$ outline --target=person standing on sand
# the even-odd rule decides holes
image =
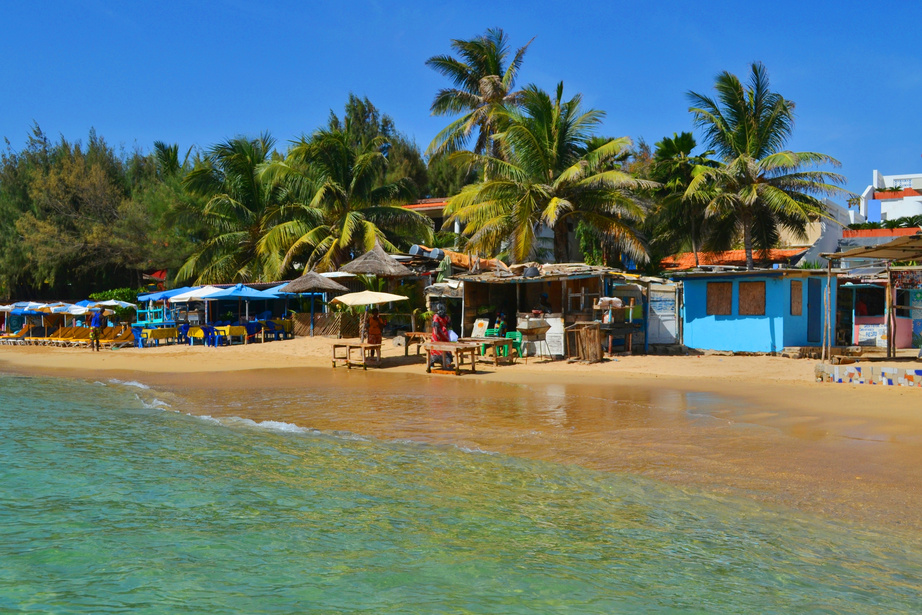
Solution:
[[[379,315],[379,311],[377,308],[373,308],[367,323],[367,343],[380,345],[382,342],[382,336],[383,328],[387,325],[387,320]],[[370,351],[372,357],[376,357],[376,352],[374,349]]]
[[[431,341],[436,342],[450,342],[449,329],[449,322],[444,305],[440,305],[432,319],[432,324]],[[442,365],[442,369],[450,369],[453,358],[451,352],[431,351],[431,358],[430,367],[435,364],[436,360],[440,360]]]
[[[91,342],[90,346],[91,350],[100,351],[100,341],[102,322],[102,310],[95,311],[91,320],[91,329],[90,336]]]

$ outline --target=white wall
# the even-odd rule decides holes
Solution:
[[[902,217],[922,215],[922,197],[908,197],[900,200],[890,201],[881,201],[881,214],[882,220],[891,220]]]

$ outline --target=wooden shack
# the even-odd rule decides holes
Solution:
[[[565,352],[565,329],[575,323],[601,321],[601,315],[597,307],[600,298],[606,296],[630,296],[635,299],[638,334],[633,337],[633,343],[643,349],[646,343],[646,318],[650,285],[653,279],[644,278],[608,268],[581,264],[547,264],[534,267],[530,272],[519,267],[509,271],[486,271],[456,275],[452,278],[463,282],[462,307],[462,335],[472,331],[476,319],[487,319],[491,328],[499,312],[505,313],[509,331],[515,331],[518,321],[533,316],[533,312],[540,311],[552,328],[546,333],[547,352],[555,356],[563,356]]]

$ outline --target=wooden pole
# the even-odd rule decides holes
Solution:
[[[827,259],[827,283],[824,292],[824,311],[823,334],[822,338],[823,342],[822,359],[824,363],[828,360],[831,360],[831,350],[830,319],[831,299],[830,301],[831,291],[831,275],[832,261]]]
[[[887,275],[885,311],[886,317],[887,351],[887,358],[892,358],[894,354],[895,344],[893,337],[893,306],[892,293],[893,289],[892,284],[892,273],[890,268],[891,262],[887,260]]]

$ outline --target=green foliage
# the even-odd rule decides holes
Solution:
[[[508,37],[501,28],[491,28],[482,35],[469,40],[452,40],[451,47],[458,57],[439,55],[429,58],[425,64],[450,80],[454,87],[439,90],[431,106],[432,115],[462,115],[435,136],[426,153],[430,159],[461,150],[476,132],[472,151],[478,154],[490,153],[496,158],[502,157],[501,150],[494,141],[494,135],[503,129],[503,116],[506,109],[517,104],[521,92],[514,91],[515,81],[530,42],[517,50],[511,58]]]
[[[851,194],[839,187],[846,182],[842,175],[814,169],[820,165],[840,166],[838,161],[827,155],[811,152],[793,152],[783,149],[793,131],[794,119],[794,103],[771,91],[767,72],[762,64],[754,62],[749,82],[745,87],[735,75],[724,72],[715,81],[716,99],[690,92],[691,111],[696,126],[701,129],[708,144],[722,159],[718,167],[697,166],[685,197],[706,202],[705,213],[709,228],[709,249],[723,250],[741,237],[746,254],[748,270],[753,268],[752,249],[767,250],[778,242],[780,228],[804,237],[807,223],[826,215],[821,196]]]
[[[867,230],[887,228],[889,229],[902,228],[909,228],[922,227],[922,214],[915,216],[907,216],[881,222],[869,222],[848,224],[848,228],[852,230]]]
[[[144,271],[173,267],[184,259],[189,250],[189,230],[171,218],[186,198],[177,182],[158,176],[156,156],[139,152],[119,156],[92,130],[86,142],[50,141],[36,124],[23,151],[14,151],[7,140],[7,150],[0,155],[0,288],[4,294],[56,298],[80,297],[97,287],[138,284]]]
[[[282,269],[280,256],[275,252],[265,249],[260,242],[271,227],[278,222],[282,194],[275,185],[261,174],[262,166],[269,161],[274,142],[270,135],[264,134],[253,140],[240,137],[213,146],[206,157],[183,180],[183,185],[189,194],[201,198],[193,205],[191,214],[198,215],[207,233],[176,274],[177,281],[190,280],[197,284],[228,282],[262,282],[275,280]]]
[[[379,181],[389,162],[382,150],[386,142],[381,135],[362,145],[355,141],[348,132],[323,130],[295,144],[283,161],[275,161],[265,166],[262,177],[280,190],[287,199],[280,212],[279,223],[268,229],[260,241],[260,248],[265,252],[279,255],[282,272],[299,262],[305,269],[334,270],[355,256],[371,249],[379,241],[386,250],[395,251],[397,247],[430,240],[432,236],[431,221],[417,212],[400,207],[413,195],[413,184],[407,177],[382,185]]]
[[[449,217],[446,226],[456,220],[462,223],[468,248],[489,255],[498,254],[506,244],[513,260],[519,262],[540,257],[537,227],[542,224],[552,229],[554,234],[553,251],[556,262],[570,261],[569,226],[583,221],[596,232],[640,262],[646,259],[646,249],[635,225],[643,218],[644,211],[637,197],[637,190],[653,189],[657,184],[636,178],[616,168],[614,161],[622,160],[630,145],[628,138],[609,140],[591,150],[588,145],[604,114],[596,110],[582,110],[580,94],[565,102],[562,83],[557,86],[555,99],[533,85],[527,86],[520,97],[521,109],[508,109],[503,112],[506,129],[494,137],[504,153],[503,159],[464,151],[453,156],[462,161],[470,160],[485,170],[485,180],[467,187],[449,201],[446,212]]]
[[[365,150],[374,141],[388,163],[379,168],[375,183],[376,188],[397,182],[409,180],[408,200],[428,193],[428,173],[426,165],[415,142],[397,131],[392,118],[378,110],[367,97],[360,98],[350,93],[342,120],[331,110],[327,128],[329,132],[346,134],[352,147]]]
[[[459,193],[462,188],[478,180],[477,169],[469,166],[453,164],[446,155],[430,159],[428,166],[428,191],[427,195],[429,198],[450,197]]]
[[[650,167],[650,177],[659,183],[660,187],[652,192],[653,209],[645,224],[645,229],[651,239],[652,263],[656,268],[663,257],[683,251],[691,251],[697,255],[707,235],[706,200],[694,195],[685,195],[697,167],[714,167],[718,164],[708,158],[715,152],[707,151],[698,155],[691,155],[697,144],[691,132],[683,132],[663,139],[657,143]]]
[[[98,301],[117,300],[136,304],[138,295],[144,293],[144,289],[132,288],[125,287],[92,293],[87,297],[91,300]],[[134,308],[114,308],[113,310],[117,320],[121,322],[128,322],[133,320],[134,312]]]

